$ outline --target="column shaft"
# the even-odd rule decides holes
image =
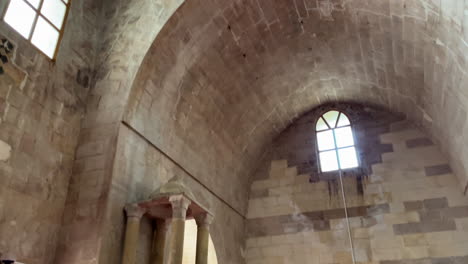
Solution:
[[[152,264],[164,264],[165,258],[165,254],[167,235],[169,223],[169,220],[158,220],[156,224],[156,226],[153,237],[153,245]]]
[[[127,216],[127,220],[124,245],[122,260],[122,264],[136,264],[136,253],[137,251],[139,234],[141,218],[145,212],[145,209],[141,208],[136,204],[130,204],[125,207],[125,209]]]
[[[209,229],[210,225],[213,220],[213,216],[208,213],[206,213],[195,216],[195,218],[197,225],[197,234],[196,257],[196,264],[208,264],[209,234]]]
[[[183,252],[183,248],[185,227],[185,223],[187,211],[191,201],[186,198],[182,195],[170,196],[169,201],[171,202],[172,208],[171,236],[169,256],[169,264],[182,264]]]
[[[127,220],[124,248],[123,257],[123,264],[135,264],[136,262],[136,253],[138,245],[138,241],[140,225],[140,219],[135,217],[129,217]]]
[[[172,220],[171,226],[171,230],[170,253],[170,264],[182,264],[183,254],[184,235],[185,229],[185,219],[178,219],[176,218]]]
[[[197,234],[196,255],[196,260],[195,264],[207,264],[208,262],[208,256],[209,236],[209,229],[205,226],[199,226],[197,230]]]

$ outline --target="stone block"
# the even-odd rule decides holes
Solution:
[[[458,207],[445,208],[445,209],[441,211],[442,217],[447,218],[468,218],[468,206],[456,206]]]
[[[393,225],[393,227],[395,235],[402,235],[418,233],[422,233],[423,231],[422,226],[419,224],[421,223],[407,223],[403,224],[399,224]]]
[[[432,141],[428,138],[422,137],[423,138],[419,138],[411,139],[406,141],[406,147],[412,149],[410,148],[414,148],[430,146],[434,145]]]
[[[422,222],[441,221],[442,219],[441,212],[438,210],[434,210],[428,211],[424,210],[419,212],[419,216]]]
[[[427,246],[407,246],[402,249],[402,258],[405,259],[420,259],[427,258],[429,255],[429,250]]]
[[[428,242],[425,234],[410,234],[406,235],[403,235],[403,241],[405,246],[410,247],[414,247],[427,246],[428,244]]]
[[[440,165],[428,166],[424,168],[426,176],[435,176],[440,175],[453,173],[452,172],[450,165],[446,164],[444,164]]]
[[[449,243],[451,244],[444,244],[430,245],[429,248],[429,256],[433,258],[444,258],[458,256],[465,256],[466,252],[466,248],[468,248],[468,244],[453,244]]]
[[[445,198],[440,198],[426,199],[423,201],[424,207],[428,210],[434,210],[439,209],[448,208],[448,202],[447,198],[443,197]]]
[[[404,206],[406,211],[412,211],[419,210],[423,209],[423,202],[421,201],[407,201],[409,202],[404,202]]]

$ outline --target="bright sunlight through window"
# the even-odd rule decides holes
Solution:
[[[358,163],[352,129],[349,119],[345,114],[334,110],[326,113],[321,116],[316,123],[317,143],[321,171],[324,172],[335,171],[341,169],[346,169],[358,167]]]
[[[196,262],[196,255],[197,233],[197,226],[195,221],[196,220],[192,219],[185,222],[184,240],[183,249],[183,257],[182,264],[192,264]],[[208,252],[208,264],[218,264],[215,248],[212,240],[210,235],[209,239]]]
[[[65,21],[69,6],[69,0],[10,0],[3,19],[9,25],[30,42],[43,53],[51,59],[55,59],[60,40],[63,33],[64,21]]]

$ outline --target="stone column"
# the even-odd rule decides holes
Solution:
[[[123,256],[122,264],[136,264],[136,255],[138,243],[139,232],[141,219],[145,212],[146,211],[135,204],[130,204],[125,207],[125,209],[127,216],[127,220],[125,236]]]
[[[152,258],[152,264],[164,264],[167,235],[170,224],[170,219],[158,219],[156,222],[156,227],[154,231],[153,240],[153,246],[152,251],[153,249]]]
[[[182,264],[185,224],[186,217],[188,206],[190,205],[191,201],[181,195],[170,196],[169,200],[172,206],[171,238],[169,253],[169,264]]]
[[[213,216],[207,213],[198,215],[194,218],[197,224],[197,233],[196,256],[196,260],[195,264],[208,264],[208,257],[209,235],[209,228],[211,223],[213,219]]]

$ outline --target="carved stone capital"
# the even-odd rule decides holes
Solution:
[[[208,213],[204,213],[197,215],[194,217],[198,227],[200,228],[201,227],[209,228],[209,227],[213,221],[214,220],[214,216]]]
[[[175,195],[170,197],[169,198],[169,202],[171,203],[172,207],[172,217],[176,219],[186,219],[187,210],[189,206],[192,202],[184,196],[182,195]]]
[[[127,204],[125,207],[126,215],[127,213],[127,218],[136,218],[141,219],[142,216],[146,213],[146,209],[140,207],[136,204]]]

